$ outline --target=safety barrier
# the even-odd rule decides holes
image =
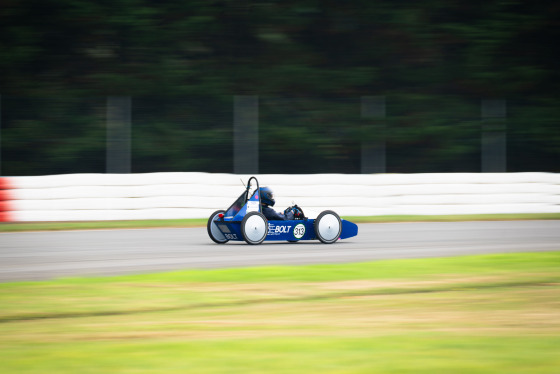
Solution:
[[[560,174],[548,173],[450,173],[446,174],[371,174],[257,175],[261,186],[270,186],[276,194],[276,210],[282,210],[295,202],[309,215],[329,208],[344,216],[385,215],[431,215],[517,213],[560,213]],[[187,172],[181,173],[113,174],[75,174],[0,178],[0,221],[61,221],[205,218],[218,209],[226,209],[243,191],[249,175],[219,174]]]

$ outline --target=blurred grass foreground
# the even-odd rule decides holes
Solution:
[[[433,259],[393,260],[354,264],[188,271],[102,278],[77,278],[38,282],[0,284],[0,359],[3,373],[264,373],[557,373],[560,366],[560,252],[504,254]]]

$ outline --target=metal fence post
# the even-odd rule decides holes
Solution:
[[[372,125],[367,123],[367,132],[375,132],[374,140],[362,140],[361,147],[361,174],[378,173],[386,173],[386,140],[385,129],[386,125],[384,121],[386,116],[386,100],[385,96],[363,96],[361,99],[361,117],[364,119],[375,119],[379,123]]]
[[[236,95],[234,98],[234,174],[257,174],[259,167],[259,121],[258,96],[254,95]]]
[[[502,99],[496,100],[482,100],[481,105],[482,130],[481,133],[481,172],[507,172],[506,147],[506,101]]]
[[[131,173],[131,97],[117,97],[113,96],[107,98],[107,116],[106,157],[106,173]]]

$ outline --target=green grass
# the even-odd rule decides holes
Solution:
[[[168,219],[166,220],[150,220],[128,221],[89,221],[67,222],[20,222],[0,223],[0,232],[45,231],[70,230],[112,229],[135,228],[150,228],[173,227],[198,227],[206,225],[208,219]]]
[[[557,373],[560,364],[560,252],[541,252],[408,260],[391,260],[351,264],[182,271],[142,275],[89,278],[70,278],[41,282],[0,283],[0,358],[3,373],[308,373]]]
[[[107,229],[140,228],[181,227],[198,227],[206,225],[207,219],[179,219],[157,220],[123,221],[98,221],[76,222],[24,222],[0,223],[0,232],[41,231],[68,230]],[[342,217],[356,223],[412,222],[434,222],[457,221],[506,220],[543,220],[560,219],[560,214],[552,213],[544,213],[542,214],[497,214],[475,215],[435,215],[431,216],[417,215],[377,216],[362,216]]]

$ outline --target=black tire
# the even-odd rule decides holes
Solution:
[[[314,222],[314,229],[316,237],[324,244],[331,244],[335,242],[339,239],[342,229],[342,223],[340,218],[337,213],[329,210],[321,212],[317,218]]]
[[[214,221],[218,218],[218,214],[227,212],[224,210],[216,210],[209,218],[207,224],[207,231],[209,236],[214,242],[219,244],[223,244],[228,242],[228,238],[227,240],[224,235],[219,229],[215,223]]]
[[[268,221],[262,213],[258,212],[249,212],[243,219],[241,223],[241,232],[244,240],[249,244],[255,245],[262,243],[265,239],[268,233]]]

